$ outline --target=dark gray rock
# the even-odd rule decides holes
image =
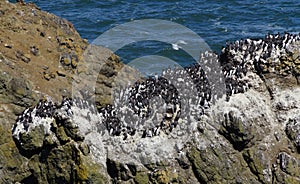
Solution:
[[[289,121],[286,126],[286,133],[288,137],[293,143],[296,147],[299,153],[300,153],[300,123],[297,122],[297,120],[289,119]]]

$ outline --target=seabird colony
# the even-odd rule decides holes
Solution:
[[[295,75],[300,75],[300,62],[286,60],[291,54],[291,50],[300,39],[299,35],[286,33],[282,35],[278,34],[275,35],[269,34],[263,39],[244,39],[229,43],[222,50],[219,56],[211,52],[206,52],[202,55],[200,64],[194,64],[185,68],[166,69],[161,76],[152,76],[142,81],[137,82],[131,86],[121,91],[115,98],[114,105],[108,105],[97,110],[93,104],[79,98],[64,98],[60,104],[55,104],[50,100],[40,100],[35,107],[26,109],[17,119],[12,130],[13,136],[18,139],[20,133],[27,132],[32,128],[42,123],[48,127],[47,131],[51,131],[51,126],[47,120],[52,118],[67,119],[72,119],[76,126],[76,114],[73,109],[74,107],[88,111],[86,118],[90,121],[97,121],[98,131],[103,133],[104,131],[108,132],[110,136],[121,136],[126,140],[129,136],[140,135],[142,138],[156,136],[161,133],[168,134],[177,126],[180,118],[192,121],[189,117],[194,116],[201,118],[205,109],[210,107],[212,97],[210,84],[207,76],[201,65],[206,63],[209,57],[211,63],[221,66],[225,81],[226,89],[226,94],[228,101],[231,95],[244,92],[252,86],[248,83],[247,72],[251,71],[262,77],[264,73],[275,73],[285,76],[290,74]]]
[[[249,88],[248,79],[246,76],[248,71],[251,71],[258,74],[264,81],[263,74],[268,73],[273,73],[278,74],[284,76],[291,74],[297,77],[300,73],[299,60],[289,61],[289,56],[293,53],[295,48],[299,48],[300,34],[292,34],[286,33],[282,35],[278,34],[275,35],[269,34],[263,39],[244,39],[238,40],[233,43],[227,43],[225,48],[223,48],[220,57],[219,61],[223,69],[225,79],[226,87],[226,92],[227,98],[233,94],[246,92],[245,91]],[[297,52],[299,53],[299,49]]]

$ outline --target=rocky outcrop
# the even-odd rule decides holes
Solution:
[[[12,4],[5,1],[0,1],[0,104],[0,183],[166,183],[299,183],[300,142],[299,111],[300,97],[299,78],[299,36],[290,34],[276,35],[268,35],[263,39],[245,39],[226,45],[219,56],[212,53],[204,53],[201,59],[204,63],[208,61],[221,65],[225,80],[226,92],[214,101],[212,86],[201,65],[190,66],[185,69],[166,70],[162,75],[142,80],[137,72],[121,63],[118,57],[106,49],[95,46],[88,46],[86,41],[82,40],[71,24],[67,21],[38,9],[35,5],[23,3]],[[71,94],[76,95],[68,99]]]
[[[89,153],[89,147],[82,142],[84,138],[77,134],[77,127],[64,119],[62,112],[51,110],[56,108],[54,104],[47,100],[44,101],[40,101],[37,108],[31,109],[25,112],[18,118],[18,122],[13,129],[13,136],[20,153],[28,159],[28,167],[31,174],[22,180],[25,183],[83,183],[95,182],[100,183],[105,183],[105,176],[100,173],[100,167],[94,164],[87,156]],[[32,117],[33,124],[27,119]],[[66,108],[63,103],[61,109]],[[44,110],[49,112],[43,114]]]
[[[12,132],[11,130],[12,124],[25,108],[31,107],[37,104],[39,100],[51,96],[54,101],[60,100],[64,96],[70,95],[74,79],[72,74],[88,75],[85,64],[82,59],[83,54],[88,45],[87,41],[81,38],[70,22],[61,18],[43,11],[31,3],[19,3],[13,4],[6,1],[0,1],[0,122],[0,183],[45,183],[70,182],[77,183],[84,180],[93,183],[106,183],[105,171],[102,172],[103,168],[95,163],[85,156],[88,151],[87,147],[76,142],[77,140],[67,126],[58,125],[57,136],[57,140],[52,139],[54,135],[44,136],[44,125],[36,126],[30,133],[21,135],[20,138],[22,145],[15,142],[11,136]],[[99,63],[109,61],[112,70],[121,69],[123,65],[115,55],[110,51],[106,49],[97,47]],[[104,96],[110,92],[111,85],[102,81],[111,78],[100,74],[96,84],[102,87],[106,87],[106,90],[98,94]],[[101,103],[98,96],[97,99],[99,106],[108,102]],[[70,64],[65,60],[70,58]],[[77,83],[82,83],[77,78]],[[76,141],[72,141],[73,137]]]
[[[25,110],[18,118],[13,129],[13,137],[21,153],[27,158],[43,157],[43,150],[58,151],[67,146],[66,153],[72,144],[75,157],[60,156],[68,158],[63,161],[72,164],[76,169],[69,168],[69,172],[64,174],[66,181],[79,181],[86,182],[94,179],[86,174],[82,177],[81,164],[76,159],[82,160],[86,157],[102,168],[103,175],[96,178],[106,178],[106,182],[143,183],[292,183],[299,183],[298,127],[299,95],[300,91],[294,72],[290,72],[288,76],[272,71],[262,73],[245,60],[240,63],[233,60],[237,57],[233,55],[227,55],[227,61],[233,63],[230,68],[223,67],[227,91],[223,96],[214,103],[211,102],[209,86],[198,88],[200,92],[187,97],[188,91],[179,91],[180,82],[184,82],[189,86],[201,84],[207,80],[198,65],[184,69],[193,76],[191,83],[182,74],[184,70],[167,71],[163,72],[162,78],[156,77],[135,82],[131,87],[121,90],[119,96],[115,97],[113,106],[109,105],[103,108],[98,112],[92,102],[80,98],[64,99],[59,106],[51,101],[41,101],[34,108]],[[289,54],[297,51],[298,37],[291,43],[292,47],[280,48],[283,55]],[[144,98],[155,99],[155,94],[161,94],[162,101],[158,99],[147,102],[137,100],[140,95]],[[172,81],[173,87],[163,81],[173,75]],[[51,165],[51,154],[47,154],[48,162],[37,164]],[[156,116],[147,116],[147,109],[154,110]],[[47,140],[57,140],[52,149]],[[31,173],[30,178],[44,178],[35,173]],[[264,45],[264,40],[257,43],[252,42],[259,48]],[[239,74],[237,69],[240,65],[244,66],[243,72]],[[280,42],[285,37],[278,37],[276,45]],[[131,108],[134,115],[125,114]],[[59,182],[47,176],[49,182]],[[122,99],[132,99],[127,103],[123,103]],[[154,124],[155,129],[149,129],[150,124]],[[175,110],[167,110],[174,104]],[[226,49],[223,54],[230,52],[230,48]],[[140,118],[144,119],[144,123],[139,122]],[[241,84],[243,91],[238,90]],[[144,89],[153,90],[149,93]],[[289,58],[292,63],[294,58]],[[242,86],[247,84],[247,89]],[[188,101],[188,106],[183,103]],[[183,90],[189,89],[185,86]],[[236,45],[233,49],[240,46]]]

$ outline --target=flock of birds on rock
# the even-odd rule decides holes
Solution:
[[[12,131],[14,135],[22,127],[26,132],[36,116],[42,118],[53,117],[58,109],[63,110],[70,117],[76,116],[72,110],[73,106],[83,109],[89,109],[90,114],[96,114],[101,119],[98,130],[105,128],[111,136],[123,136],[123,140],[130,136],[134,136],[137,132],[141,132],[141,138],[150,137],[160,135],[161,131],[168,135],[178,124],[179,118],[188,119],[191,115],[201,117],[206,109],[211,105],[212,93],[211,85],[201,63],[182,68],[166,69],[161,76],[152,76],[137,82],[129,87],[120,91],[116,96],[114,105],[108,105],[99,109],[89,102],[78,98],[64,98],[59,105],[47,100],[42,100],[33,108],[26,109],[17,119]],[[251,87],[248,83],[246,75],[248,71],[252,71],[260,75],[264,73],[278,71],[276,67],[278,63],[280,64],[282,55],[287,53],[290,46],[300,40],[300,36],[286,33],[283,35],[278,34],[274,35],[269,34],[263,39],[250,39],[240,40],[233,43],[227,43],[219,56],[214,57],[213,61],[217,65],[221,65],[222,71],[225,79],[226,91],[226,95],[229,99],[231,95],[244,92]],[[205,64],[205,58],[211,58],[214,53],[210,52],[206,52],[201,56]]]
[[[266,35],[265,39],[252,39],[238,40],[233,43],[227,43],[226,46],[222,50],[219,60],[224,72],[226,87],[226,92],[227,96],[231,96],[232,94],[241,93],[245,92],[249,87],[247,78],[245,77],[248,71],[250,70],[256,73],[260,76],[265,73],[275,73],[283,75],[287,75],[293,73],[293,69],[286,67],[282,66],[283,61],[282,57],[290,54],[290,47],[300,40],[300,34],[292,34],[286,33],[282,35],[278,34],[274,35],[270,34]]]
[[[100,109],[100,112],[103,116],[103,121],[111,135],[124,135],[124,137],[128,137],[128,135],[133,135],[137,130],[142,130],[142,137],[150,137],[158,135],[162,132],[169,134],[178,124],[179,118],[189,116],[189,112],[187,111],[192,103],[198,104],[199,108],[197,108],[199,115],[202,115],[201,106],[206,107],[207,109],[210,98],[210,90],[208,82],[204,72],[199,65],[193,65],[186,68],[166,69],[161,76],[153,76],[141,81],[137,82],[132,86],[121,91],[119,95],[115,99],[114,106],[109,105]],[[191,94],[191,86],[194,86],[194,90]]]
[[[18,124],[24,125],[23,126],[24,130],[27,131],[28,131],[29,127],[32,123],[34,121],[34,117],[36,116],[42,118],[47,118],[47,117],[51,118],[53,115],[56,109],[56,108],[55,104],[51,101],[40,100],[36,106],[35,107],[26,109],[22,114],[18,116],[13,128],[13,132],[15,132]]]

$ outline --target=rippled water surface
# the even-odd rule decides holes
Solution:
[[[286,31],[294,33],[300,32],[300,1],[296,0],[269,1],[265,0],[247,0],[241,1],[233,0],[223,1],[219,0],[211,1],[206,0],[190,1],[181,1],[169,0],[159,1],[155,0],[147,1],[136,1],[132,0],[128,1],[116,0],[99,1],[95,0],[54,0],[50,1],[32,0],[41,8],[71,21],[83,38],[87,39],[91,42],[105,32],[117,26],[130,21],[144,19],[160,19],[174,22],[183,25],[199,35],[209,46],[214,51],[219,52],[225,44],[227,40],[232,41],[243,38],[250,37],[263,37],[268,33],[283,33]],[[127,63],[135,59],[148,55],[159,55],[170,58],[182,65],[192,63],[193,59],[186,53],[170,44],[159,42],[146,41],[127,45],[117,52],[122,58]],[[184,34],[179,34],[175,37],[187,43],[194,38]],[[145,25],[141,24],[124,31],[128,31],[129,36],[132,31],[143,27]],[[166,29],[162,29],[160,34],[165,35],[171,30]]]

